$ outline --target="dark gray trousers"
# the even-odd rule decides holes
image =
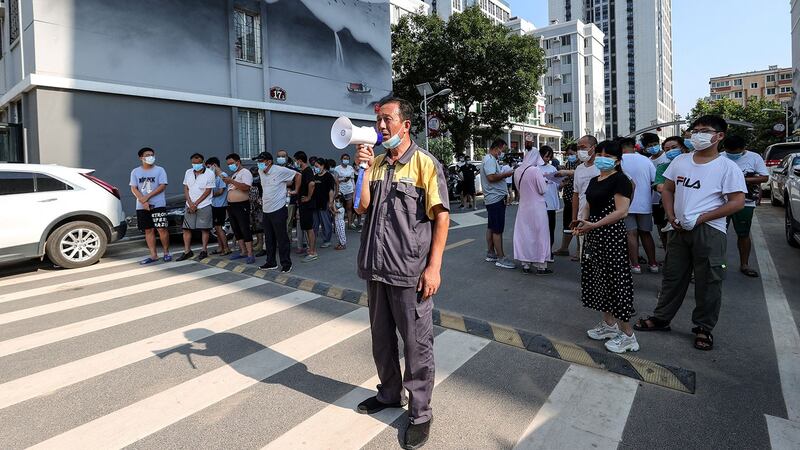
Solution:
[[[427,422],[433,417],[430,405],[434,382],[433,327],[432,316],[433,300],[419,301],[419,294],[414,287],[399,287],[375,281],[367,281],[373,355],[380,381],[377,399],[384,403],[395,403],[400,401],[403,396],[403,387],[409,392],[409,418],[411,423],[418,424]],[[397,330],[403,341],[405,369],[401,379]]]
[[[668,232],[667,254],[663,272],[662,288],[657,307],[654,312],[654,317],[668,322],[672,320],[682,304],[688,289],[693,270],[695,278],[695,295],[696,305],[692,314],[692,323],[711,331],[717,323],[721,306],[722,286],[726,271],[726,258],[727,235],[705,223],[690,231],[672,231]]]

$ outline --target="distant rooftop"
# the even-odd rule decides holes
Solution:
[[[757,70],[753,71],[737,73],[719,76],[711,77],[711,80],[723,78],[726,78],[742,76],[749,76],[756,75],[764,73],[776,72],[785,71],[792,71],[792,68],[780,68],[776,65],[768,66],[768,69]]]

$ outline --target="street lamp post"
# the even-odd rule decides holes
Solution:
[[[762,111],[783,112],[785,116],[785,125],[784,123],[785,128],[784,133],[785,131],[785,141],[788,142],[789,140],[789,118],[795,114],[790,114],[789,107],[788,103],[784,103],[784,109],[766,108],[762,108]]]
[[[433,90],[429,83],[422,83],[416,86],[418,90],[423,96],[423,101],[420,106],[423,112],[425,124],[424,123],[425,133],[425,151],[429,150],[428,136],[429,137],[427,108],[429,101],[433,100],[436,96],[448,95],[453,91],[449,88],[446,88],[428,97],[428,94],[432,94]]]

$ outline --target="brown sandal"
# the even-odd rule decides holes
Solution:
[[[637,331],[671,331],[671,327],[667,321],[659,319],[653,316],[648,317],[643,319],[639,318],[633,327]],[[649,321],[652,325],[648,325]]]
[[[699,350],[708,351],[713,349],[713,336],[711,332],[702,327],[696,327],[691,330],[696,335],[694,343],[694,347]]]

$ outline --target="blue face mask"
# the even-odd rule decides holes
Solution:
[[[388,149],[393,149],[397,147],[401,144],[402,140],[398,134],[395,135],[391,136],[388,140],[382,143],[383,147],[384,147]]]
[[[603,172],[610,171],[614,169],[616,165],[616,160],[607,157],[597,156],[595,159],[595,164],[600,171]]]
[[[259,170],[262,171],[266,169],[267,165],[266,163],[258,162],[257,165]]]
[[[287,158],[283,157],[277,157],[276,161],[278,165],[284,166],[287,162]]]
[[[573,163],[577,161],[577,156],[575,155],[568,155],[567,158],[568,162]]]
[[[317,167],[315,167],[314,166],[313,171],[315,174],[319,174],[321,171],[321,169]]]
[[[694,151],[695,149],[693,145],[690,141],[689,139],[685,139],[684,142],[685,146],[691,151]]]
[[[666,157],[671,161],[681,154],[682,153],[680,149],[676,148],[669,151],[665,153]]]
[[[238,169],[238,165],[234,164],[230,164],[226,167],[232,172],[234,172]]]
[[[203,170],[205,166],[201,163],[193,163],[192,166],[193,170],[198,172]]]
[[[647,152],[651,154],[651,155],[655,155],[661,152],[661,145],[655,145],[647,148]]]
[[[745,152],[737,153],[730,153],[726,152],[726,156],[731,160],[735,161],[741,158],[744,153]]]

